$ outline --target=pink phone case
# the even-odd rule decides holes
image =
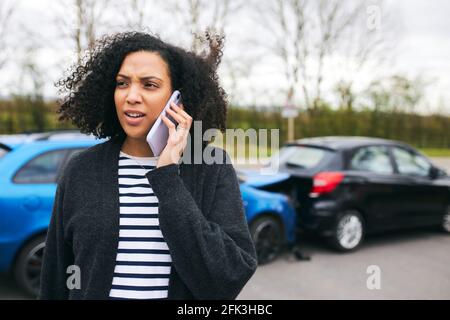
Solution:
[[[177,90],[175,90],[169,99],[166,105],[160,115],[157,119],[147,135],[146,139],[152,151],[154,156],[159,156],[166,145],[169,136],[169,132],[167,127],[165,123],[161,119],[161,115],[167,116],[172,122],[177,123],[173,118],[168,115],[166,111],[170,106],[171,102],[178,104],[181,98],[181,93]]]

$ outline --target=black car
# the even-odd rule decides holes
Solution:
[[[439,225],[445,232],[450,233],[450,178],[445,171],[435,166],[423,155],[413,148],[404,143],[376,138],[356,137],[319,137],[299,140],[285,144],[277,155],[273,156],[271,161],[278,161],[279,171],[289,174],[287,179],[260,188],[272,191],[281,191],[290,195],[298,213],[298,225],[300,229],[313,232],[326,237],[335,248],[341,251],[350,251],[356,249],[361,243],[365,234],[392,229]]]

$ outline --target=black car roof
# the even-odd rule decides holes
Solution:
[[[385,139],[368,137],[350,136],[326,136],[324,137],[318,137],[301,139],[293,141],[287,142],[286,145],[307,145],[319,147],[333,150],[352,149],[358,147],[370,145],[392,145],[405,147],[411,150],[411,147],[404,143],[397,141]]]

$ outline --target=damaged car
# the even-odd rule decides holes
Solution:
[[[438,226],[443,232],[450,233],[450,178],[444,170],[436,166],[425,156],[405,143],[385,139],[362,137],[319,137],[299,140],[287,143],[271,159],[271,166],[276,160],[279,174],[277,179],[261,178],[267,181],[253,186],[260,190],[288,195],[297,214],[296,229],[324,237],[336,249],[343,252],[352,251],[358,248],[367,234],[390,230],[428,226]]]

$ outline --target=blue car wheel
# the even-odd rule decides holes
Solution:
[[[34,297],[38,295],[40,284],[40,277],[43,255],[45,244],[45,236],[42,235],[35,238],[26,245],[24,247],[20,252],[17,258],[14,268],[14,275],[17,283],[25,292]]]
[[[255,247],[258,259],[258,264],[261,265],[266,264],[272,261],[279,255],[282,250],[284,241],[283,240],[283,230],[281,225],[279,221],[275,218],[271,216],[266,215],[257,218],[251,223],[250,228],[251,235],[254,242]]]

